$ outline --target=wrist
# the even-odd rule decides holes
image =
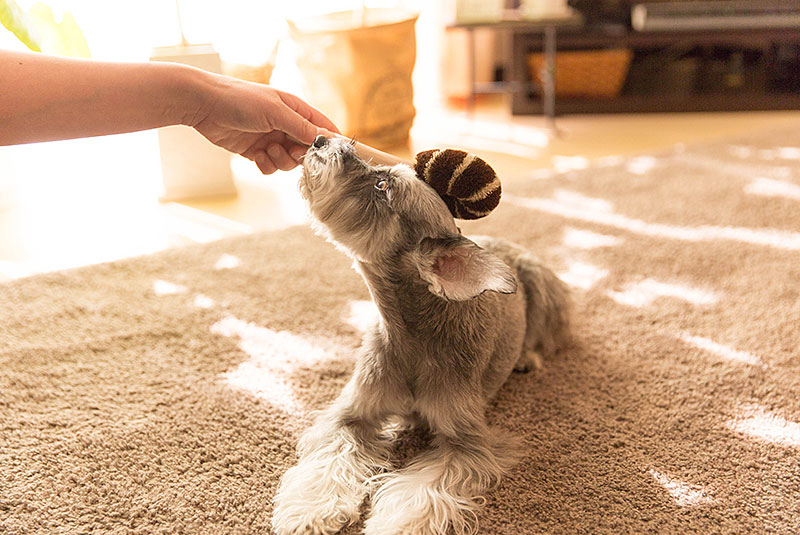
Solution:
[[[168,75],[163,78],[167,81],[166,95],[168,95],[165,114],[171,124],[176,124],[194,127],[202,118],[210,100],[210,86],[209,79],[212,75],[200,69],[188,65],[177,63],[164,63],[160,65],[169,70]]]

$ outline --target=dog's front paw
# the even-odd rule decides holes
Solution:
[[[325,465],[315,462],[302,462],[298,465],[292,468],[285,474],[275,498],[275,505],[272,521],[273,529],[277,535],[330,535],[338,532],[346,525],[355,521],[359,515],[359,510],[366,490],[358,480],[346,477],[342,472],[337,473],[333,467],[336,463],[331,461]]]
[[[523,350],[523,351],[514,367],[514,372],[527,373],[532,370],[541,370],[543,366],[542,356],[537,352],[532,350]]]
[[[464,535],[474,533],[476,526],[476,513],[477,505],[472,499],[454,494],[451,489],[446,488],[446,483],[438,478],[436,472],[430,471],[426,473],[402,473],[383,476],[383,484],[373,496],[371,513],[365,524],[364,535]]]

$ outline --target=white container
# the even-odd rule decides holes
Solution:
[[[568,5],[567,0],[521,0],[520,11],[523,18],[536,20],[537,19],[547,19],[564,17],[568,17],[573,13]]]
[[[459,24],[479,23],[500,21],[503,17],[505,4],[505,0],[456,0],[455,22]]]
[[[163,201],[175,201],[208,197],[233,196],[237,193],[231,169],[231,153],[213,144],[192,128],[184,126],[170,126],[158,129],[158,136],[163,178],[163,191],[159,198]],[[179,45],[167,47],[158,47],[153,49],[151,61],[166,61],[186,64],[215,73],[221,73],[221,63],[220,56],[211,45]]]

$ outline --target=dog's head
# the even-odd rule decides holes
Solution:
[[[419,179],[411,167],[401,164],[392,167],[371,165],[358,157],[352,144],[343,139],[318,136],[304,157],[300,189],[316,222],[315,227],[356,260],[378,266],[403,259],[415,265],[433,293],[449,299],[464,300],[488,290],[512,293],[516,290],[515,278],[509,267],[496,257],[462,236],[445,202],[429,185]]]

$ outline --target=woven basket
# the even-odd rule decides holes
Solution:
[[[625,81],[632,56],[632,51],[628,49],[608,49],[606,50],[572,51],[562,51],[556,53],[554,82],[556,96],[561,97],[611,98],[619,94]],[[541,53],[529,54],[528,63],[531,70],[532,78],[542,84],[542,73],[545,66],[545,55]]]

